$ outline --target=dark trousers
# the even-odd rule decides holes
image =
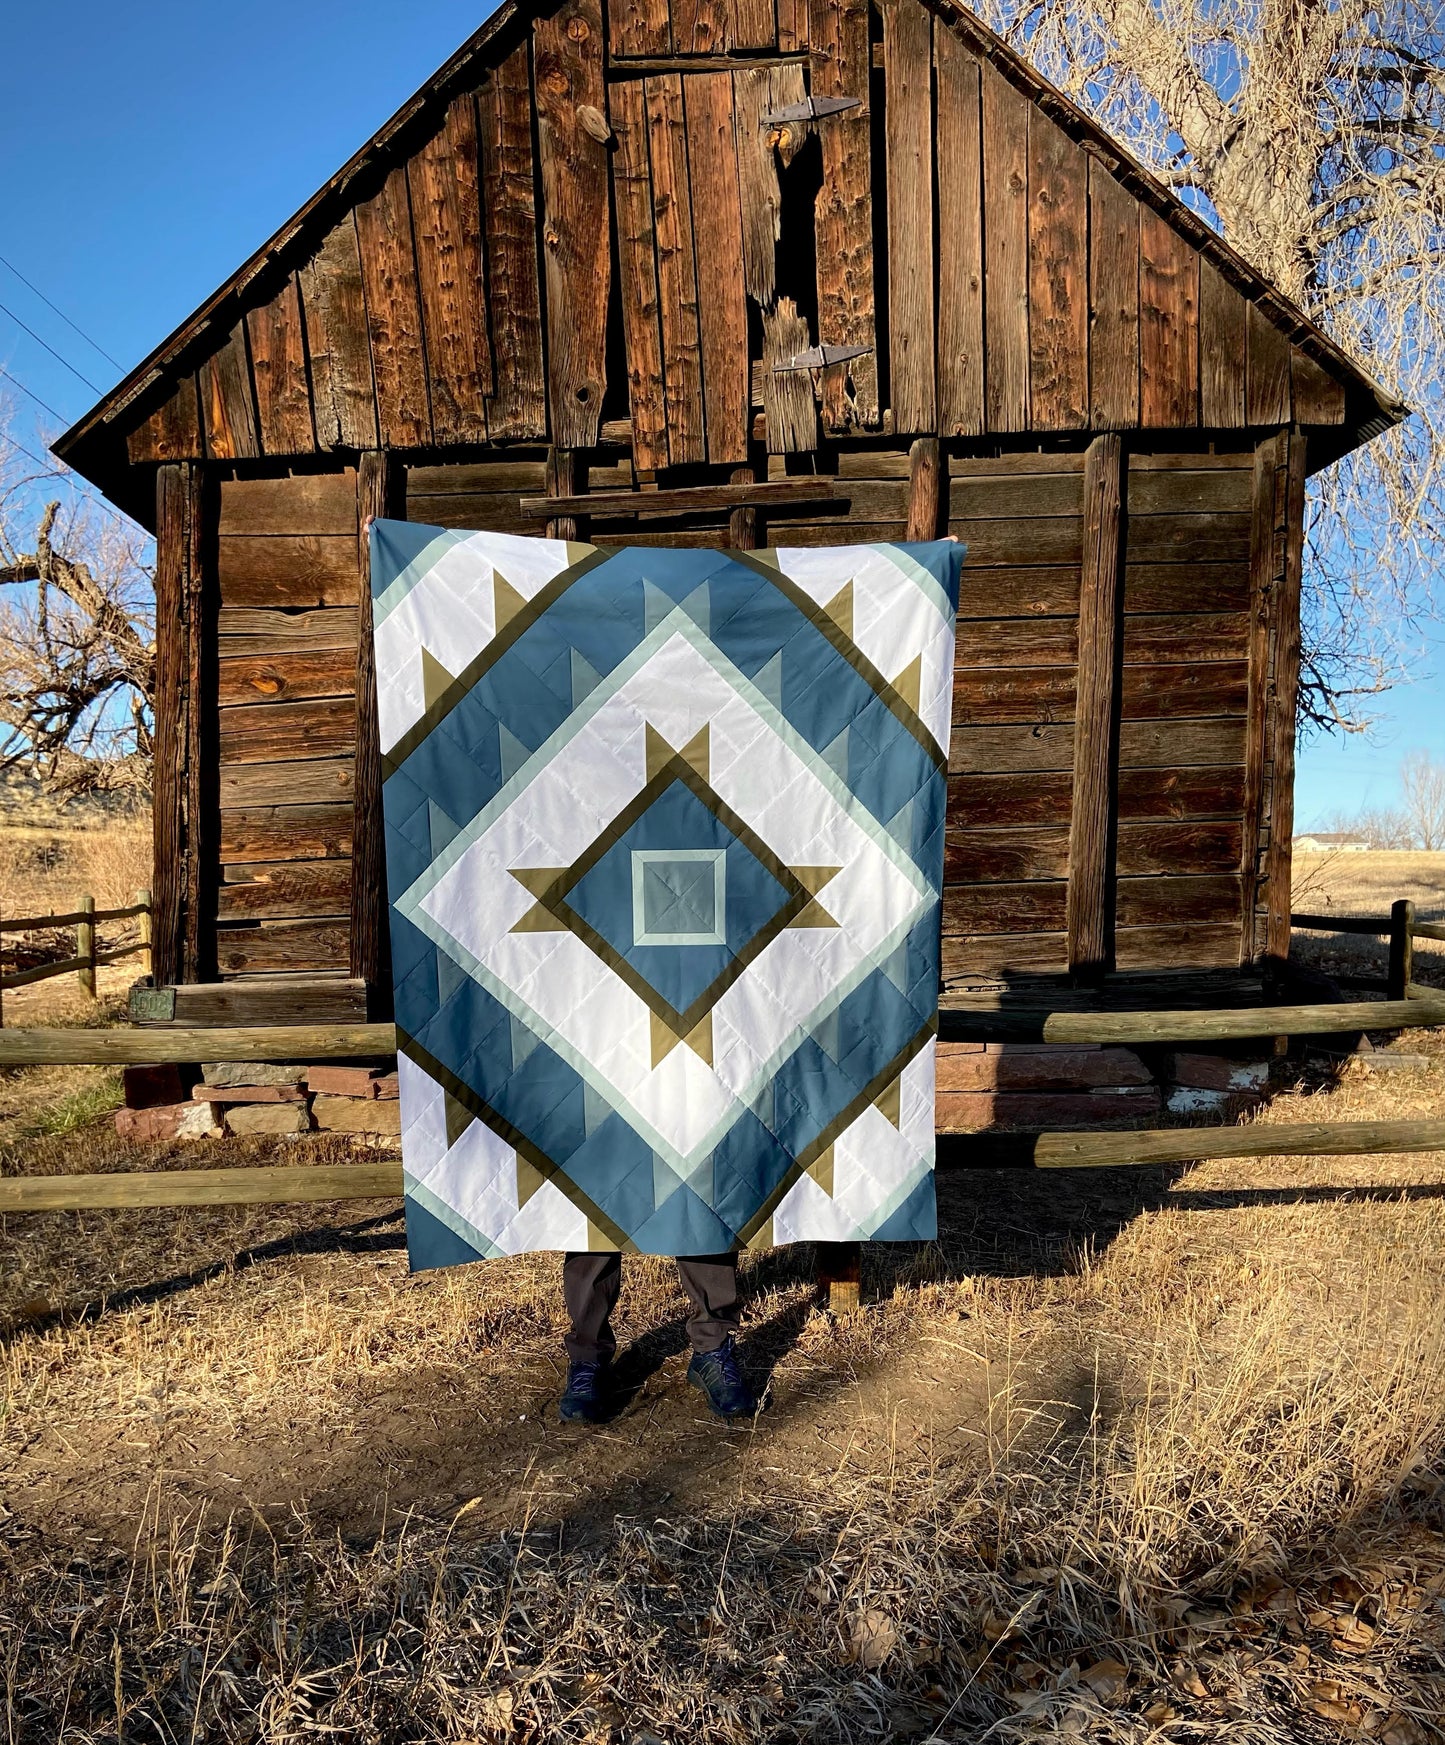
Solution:
[[[563,1291],[572,1328],[563,1342],[570,1362],[610,1361],[617,1344],[609,1317],[618,1299],[621,1281],[621,1255],[616,1252],[568,1252],[563,1265]],[[731,1254],[678,1258],[679,1277],[692,1308],[686,1327],[693,1349],[701,1355],[718,1349],[740,1324],[736,1256]]]

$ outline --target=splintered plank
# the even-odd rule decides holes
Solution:
[[[665,370],[664,393],[670,464],[676,465],[705,459],[700,324],[681,77],[669,74],[646,80],[645,93],[653,184],[653,212]]]
[[[1085,266],[1088,249],[1086,214],[1088,161],[1082,151],[1037,105],[1031,106],[1029,120],[1029,271],[1030,402],[1034,427],[1041,429],[1073,429],[1088,423],[1088,316]]]
[[[243,322],[238,322],[221,347],[200,366],[199,382],[208,458],[224,460],[258,458],[259,450],[252,380]]]
[[[802,371],[775,372],[773,366],[798,354],[809,345],[808,327],[790,298],[780,297],[775,307],[763,315],[765,351],[762,390],[766,421],[767,445],[769,453],[807,453],[817,447],[818,429],[816,408],[809,373]]]
[[[741,247],[742,223],[734,126],[732,75],[722,72],[691,75],[684,80],[686,128],[694,210],[706,215],[708,267],[698,275],[698,298],[707,458],[711,464],[735,464],[747,459],[751,384],[748,349],[747,315]]]
[[[1253,427],[1287,424],[1291,417],[1291,398],[1289,344],[1284,335],[1252,301],[1247,307],[1247,346],[1246,391],[1247,423]]]
[[[1019,432],[1029,427],[1028,182],[1028,100],[986,63],[981,66],[983,125],[985,312],[985,397],[988,429]]]
[[[741,211],[744,281],[746,292],[762,311],[771,308],[776,294],[776,251],[781,232],[780,217],[781,197],[773,135],[762,123],[762,116],[801,99],[804,93],[801,67],[782,68],[750,68],[734,73],[735,148],[737,155]]]
[[[475,102],[470,92],[450,104],[443,125],[409,161],[409,184],[435,438],[439,442],[483,441],[486,434],[484,397],[493,387],[482,262]]]
[[[295,275],[289,275],[272,301],[249,312],[247,320],[262,449],[269,455],[314,452],[315,443],[299,295]]]
[[[300,269],[299,278],[311,372],[317,442],[322,449],[373,447],[377,442],[376,406],[359,249],[354,215],[349,212],[321,243],[315,255]]]
[[[672,47],[669,0],[608,0],[609,55],[613,57],[667,55]]]
[[[421,447],[430,442],[430,422],[415,258],[405,166],[393,167],[374,196],[355,207],[381,443],[393,447]]]
[[[1200,421],[1206,428],[1238,428],[1245,424],[1246,304],[1241,294],[1208,260],[1200,260]]]
[[[647,143],[647,125],[642,80],[615,81],[609,88],[609,119],[618,143],[612,167],[617,215],[621,305],[627,363],[633,462],[638,469],[651,471],[668,465],[666,416],[653,215],[653,195]]]
[[[555,14],[533,20],[538,147],[542,182],[549,400],[553,441],[563,449],[587,448],[596,443],[606,376],[606,322],[611,271],[607,147],[587,125],[589,109],[600,123],[605,107],[601,0],[568,0]]]
[[[872,231],[870,80],[871,61],[867,0],[810,0],[808,24],[813,97],[854,97],[860,105],[818,123],[822,152],[822,184],[815,201],[815,237],[818,289],[818,341],[823,344],[868,347],[866,354],[823,371],[823,423],[830,433],[878,426],[880,419],[875,347],[874,277]]]
[[[1125,429],[1139,423],[1139,204],[1096,160],[1090,160],[1088,173],[1090,310],[1090,422],[1095,429]]]
[[[934,156],[931,89],[932,19],[918,0],[888,0],[882,8],[885,80],[885,136],[888,244],[890,396],[896,433],[932,432],[936,423],[934,357],[932,160]]]
[[[979,65],[958,39],[941,21],[934,29],[934,63],[937,92],[937,159],[939,226],[937,365],[938,427],[942,435],[974,435],[984,429],[982,154]]]
[[[488,434],[493,441],[546,435],[546,396],[536,230],[529,51],[525,41],[497,66],[478,94],[481,153],[482,201],[492,318],[495,391],[487,406]]]
[[[1198,338],[1199,256],[1189,243],[1160,215],[1142,204],[1140,208],[1140,310],[1141,422],[1145,427],[1172,428],[1197,424],[1199,357]]]

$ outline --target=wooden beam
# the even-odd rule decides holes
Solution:
[[[830,478],[811,477],[787,480],[676,488],[647,491],[616,491],[585,494],[559,490],[556,496],[521,496],[520,513],[535,520],[585,514],[595,519],[618,519],[639,516],[654,518],[666,515],[712,511],[723,513],[742,505],[786,506],[795,502],[848,501],[848,486]]]
[[[1413,982],[1413,940],[1415,932],[1415,913],[1413,900],[1401,899],[1392,904],[1390,922],[1387,997],[1394,1000],[1407,998]]]
[[[908,514],[905,538],[909,542],[933,540],[939,538],[946,519],[946,501],[948,494],[948,464],[936,437],[919,437],[911,445],[909,456],[909,481]]]
[[[330,1023],[322,1024],[118,1029],[114,1030],[6,1029],[0,1032],[0,1066],[92,1064],[103,1065],[273,1061],[296,1062],[383,1057],[396,1053],[396,1031],[391,1023]]]
[[[1120,589],[1123,464],[1122,442],[1117,432],[1095,437],[1086,454],[1076,716],[1067,911],[1068,958],[1071,974],[1081,981],[1095,980],[1107,972],[1112,960],[1113,801],[1117,760],[1121,593]]]
[[[732,509],[729,514],[728,529],[728,545],[730,549],[743,550],[755,550],[758,546],[758,512],[755,505],[746,503]],[[750,465],[735,468],[731,476],[733,485],[745,486],[755,481],[754,468]]]
[[[1256,446],[1252,482],[1249,628],[1247,634],[1248,694],[1245,733],[1243,825],[1240,868],[1243,880],[1239,963],[1245,968],[1258,962],[1255,915],[1261,877],[1260,848],[1263,826],[1266,769],[1270,754],[1268,731],[1270,614],[1274,591],[1274,538],[1277,467],[1279,440],[1273,433]]]
[[[1195,1162],[1208,1159],[1289,1156],[1361,1155],[1445,1151],[1445,1120],[1258,1124],[1244,1126],[1101,1132],[1027,1132],[948,1136],[940,1141],[939,1167],[1034,1167],[1043,1169],[1145,1167]]]
[[[1306,476],[1306,439],[1300,432],[1291,432],[1286,439],[1283,567],[1274,598],[1274,663],[1269,728],[1272,769],[1269,847],[1266,864],[1267,887],[1266,970],[1277,975],[1289,958],[1296,723],[1301,654],[1301,604],[1304,504]]]
[[[861,1303],[861,1270],[862,1248],[861,1242],[818,1242],[816,1257],[816,1282],[826,1296],[828,1308],[836,1315],[857,1310]]]
[[[886,202],[888,235],[889,395],[896,433],[907,434],[936,429],[934,267],[932,52],[932,17],[916,0],[888,0],[881,6],[884,54]]]
[[[203,478],[197,462],[164,464],[157,471],[156,661],[154,705],[153,824],[155,914],[153,942],[156,979],[166,982],[195,980],[199,946],[199,869],[197,851],[201,773],[199,751],[201,649],[199,558]]]
[[[585,488],[586,470],[576,450],[554,446],[548,450],[546,464],[546,498],[525,500],[543,503],[547,517],[546,535],[550,538],[571,541],[578,540],[578,505],[586,502],[585,492],[578,492],[579,481]]]
[[[350,906],[350,973],[367,984],[369,1005],[373,989],[384,1008],[389,967],[378,707],[373,632],[369,521],[394,514],[399,493],[398,470],[387,450],[368,450],[360,455],[356,477],[360,576],[355,672],[356,737],[353,775],[352,874]]]
[[[1233,1010],[1162,1010],[1130,1012],[939,1009],[940,1037],[943,1041],[1005,1040],[1144,1045],[1235,1040],[1280,1034],[1313,1035],[1445,1026],[1445,996],[1432,989],[1399,1001],[1368,1001],[1313,1005],[1266,1005]],[[246,1062],[376,1058],[396,1051],[396,1028],[388,1023],[320,1023],[222,1027],[164,1026],[130,1029],[0,1029],[0,1066],[190,1063],[197,1060]]]
[[[371,1161],[334,1165],[158,1171],[129,1171],[0,1180],[0,1212],[34,1212],[125,1208],[276,1204],[400,1197],[403,1192],[402,1164],[398,1161]]]

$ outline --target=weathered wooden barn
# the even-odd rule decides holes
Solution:
[[[955,0],[511,0],[269,243],[57,445],[57,453],[157,533],[156,927],[154,1017],[213,1023],[383,1014],[387,1000],[374,694],[360,525],[371,511],[435,523],[637,541],[800,544],[956,533],[969,545],[959,630],[943,952],[948,993],[1172,980],[1174,998],[1259,977],[1286,954],[1305,479],[1403,414],[1326,336]]]

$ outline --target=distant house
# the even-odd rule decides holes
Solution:
[[[1365,852],[1372,846],[1362,833],[1348,831],[1318,831],[1307,834],[1294,836],[1293,848],[1302,851]]]

